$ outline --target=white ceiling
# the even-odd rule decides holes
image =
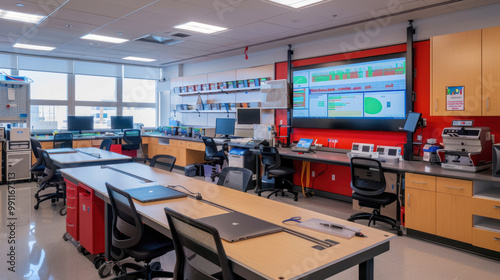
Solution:
[[[203,60],[242,53],[245,46],[250,46],[253,51],[302,42],[311,38],[338,36],[352,31],[354,27],[349,24],[372,19],[378,15],[396,14],[391,21],[391,25],[411,19],[418,19],[498,3],[500,0],[390,0],[333,0],[297,10],[259,0],[54,0],[41,2],[37,0],[1,0],[0,9],[43,15],[49,15],[39,26],[0,19],[0,51],[90,60],[106,61],[124,63],[123,57],[134,56],[158,59],[146,65],[164,65],[186,61]],[[196,21],[228,28],[230,30],[211,35],[174,29],[173,26],[189,21]],[[181,43],[171,46],[132,41],[149,34],[165,37],[179,32],[191,35]],[[89,33],[123,38],[131,40],[122,44],[114,44],[84,40],[79,38]],[[24,50],[12,48],[15,42],[56,47],[53,51],[48,52]],[[24,8],[17,6],[18,3],[24,4]],[[398,2],[402,5],[388,4]]]

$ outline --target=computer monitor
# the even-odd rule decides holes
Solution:
[[[416,129],[419,121],[420,119],[421,113],[410,112],[407,117],[403,130],[409,132],[415,132]]]
[[[111,116],[111,129],[133,129],[133,116]]]
[[[68,131],[76,131],[89,130],[93,130],[94,128],[94,117],[92,116],[68,116],[67,119],[68,127]]]
[[[233,118],[217,118],[216,121],[216,125],[215,134],[220,134],[225,136],[223,137],[229,137],[230,135],[234,135],[235,129],[235,121],[237,121]]]
[[[261,124],[261,109],[259,108],[237,108],[236,113],[237,120],[236,124],[240,127],[249,127],[253,128],[254,123],[255,124]]]

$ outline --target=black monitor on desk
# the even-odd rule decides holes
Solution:
[[[93,130],[94,128],[94,117],[92,116],[68,116],[67,119],[68,127],[68,131],[79,131],[81,134],[81,131],[86,130]]]
[[[133,116],[111,116],[111,129],[133,129]]]
[[[216,125],[215,134],[225,135],[223,136],[227,138],[231,135],[234,135],[235,131],[235,121],[237,121],[233,118],[217,118],[216,121]]]

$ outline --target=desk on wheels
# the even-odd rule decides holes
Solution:
[[[93,166],[78,168],[62,169],[61,173],[65,178],[94,189],[97,196],[109,203],[105,182],[123,189],[134,188],[154,184],[171,185],[182,185],[193,192],[200,192],[204,199],[200,201],[188,197],[164,201],[143,204],[136,201],[135,205],[144,222],[167,236],[171,236],[163,209],[167,207],[193,218],[199,218],[226,213],[225,209],[216,205],[238,211],[280,225],[289,230],[295,231],[298,235],[287,232],[278,233],[233,243],[223,242],[225,250],[233,266],[234,272],[248,279],[324,279],[351,267],[359,264],[360,279],[373,279],[374,267],[373,257],[389,250],[389,243],[393,234],[356,224],[368,238],[353,237],[349,240],[291,225],[282,225],[282,221],[293,216],[301,216],[303,220],[317,218],[341,224],[352,224],[337,218],[230,189],[136,163],[113,164],[107,167]],[[325,246],[320,250],[313,247],[319,244],[299,236],[303,235],[320,240],[330,239],[340,243],[331,247]],[[106,234],[107,245],[110,244],[109,227]],[[110,208],[108,204],[106,217],[109,218]]]
[[[78,152],[68,153],[54,153],[59,149],[46,150],[50,153],[50,157],[56,166],[56,167],[61,168],[78,167],[96,165],[100,165],[129,162],[133,160],[131,157],[108,151],[92,147],[86,148],[80,148],[74,149]]]

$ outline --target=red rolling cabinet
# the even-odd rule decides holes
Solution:
[[[94,255],[104,253],[105,247],[105,222],[104,218],[105,210],[105,205],[103,200],[96,197],[93,189],[82,184],[78,184],[78,193],[79,233],[80,245],[84,247],[89,252]]]
[[[66,179],[64,179],[66,183],[66,206],[67,210],[66,223],[66,231],[75,241],[79,241],[79,231],[78,222],[79,218],[78,211],[79,204],[78,203],[78,188],[76,184]]]

